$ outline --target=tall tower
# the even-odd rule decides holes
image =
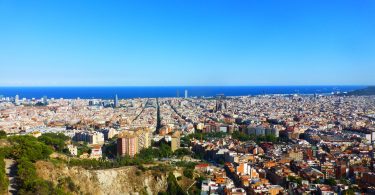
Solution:
[[[185,98],[188,98],[188,90],[185,90]]]
[[[14,101],[15,105],[19,105],[19,95],[17,95],[16,94],[15,99]]]
[[[224,94],[217,94],[216,97],[216,110],[214,111],[218,112],[216,111],[220,111],[224,109],[225,109],[225,105],[224,104],[223,99],[225,99],[225,98]]]
[[[123,135],[120,135],[118,139],[117,140],[117,151],[119,156],[123,156],[128,155],[131,157],[134,157],[138,152],[138,140],[136,136],[134,135],[127,134]]]
[[[114,106],[115,108],[119,107],[119,103],[117,94],[116,93],[114,100]]]
[[[42,99],[43,104],[46,105],[48,104],[48,100],[47,96],[43,96]]]

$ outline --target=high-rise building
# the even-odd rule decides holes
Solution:
[[[19,95],[17,95],[16,94],[15,99],[14,101],[15,105],[19,105]]]
[[[48,104],[48,100],[47,96],[43,96],[42,98],[42,102],[45,106],[46,105]]]
[[[114,100],[114,106],[115,108],[119,107],[119,102],[117,94],[116,93]]]
[[[188,90],[185,90],[185,98],[188,98]]]
[[[138,152],[138,140],[136,135],[126,134],[122,134],[117,140],[117,151],[119,156],[123,156],[128,155],[132,157],[134,157]]]
[[[138,147],[139,151],[144,148],[147,148],[151,146],[152,134],[151,130],[148,128],[140,128],[136,130],[135,134],[137,135],[138,141]]]
[[[142,149],[147,148],[151,146],[152,134],[152,133],[151,129],[147,128],[137,128],[137,129],[122,131],[118,136],[117,144],[118,154],[121,156],[128,155],[132,157],[134,157],[135,154],[139,153]]]
[[[108,128],[110,129],[103,129],[102,132],[104,135],[104,139],[107,140],[108,140],[114,137],[114,136],[118,134],[118,132],[114,129],[112,128]]]
[[[216,97],[216,112],[219,111],[221,111],[225,109],[225,105],[224,101],[225,97],[224,94],[218,94]]]
[[[173,152],[180,148],[180,133],[181,132],[177,131],[173,133],[171,137],[171,149]]]
[[[90,144],[104,144],[104,134],[100,132],[95,132],[86,131],[82,132],[78,132],[74,134],[73,140],[78,141],[82,141],[86,142]]]

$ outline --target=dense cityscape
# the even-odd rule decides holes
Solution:
[[[52,1],[34,0],[0,0],[0,195],[375,195],[375,0],[247,0],[241,1],[219,0],[105,0],[56,0]]]
[[[223,94],[205,98],[189,97],[187,89],[183,98],[151,98],[121,99],[115,94],[113,100],[103,99],[56,99],[47,97],[27,99],[19,96],[11,97],[0,97],[0,128],[4,133],[1,144],[7,176],[3,188],[24,193],[42,193],[39,188],[26,183],[27,177],[21,172],[26,148],[18,155],[19,146],[28,142],[37,142],[52,150],[44,157],[33,157],[28,160],[37,167],[43,160],[45,163],[58,161],[70,170],[76,167],[98,170],[114,169],[124,167],[136,167],[136,177],[141,177],[149,171],[156,171],[168,178],[160,188],[144,187],[140,189],[135,188],[103,190],[99,183],[95,194],[215,194],[328,194],[336,194],[375,193],[375,152],[373,146],[375,139],[375,96],[309,95],[268,95],[227,97]],[[80,177],[69,176],[69,189],[59,182],[63,175],[55,176],[49,185],[56,186],[50,193],[91,193],[78,183]],[[44,180],[49,178],[40,174],[34,177]],[[35,147],[26,143],[25,147]],[[11,174],[13,168],[15,173]]]

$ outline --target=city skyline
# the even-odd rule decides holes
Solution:
[[[142,0],[108,1],[56,0],[52,1],[0,0],[0,194],[104,194],[213,195],[311,194],[338,195],[375,194],[375,0],[370,0],[179,0]]]
[[[375,1],[287,1],[240,1],[235,3],[227,1],[175,1],[155,2],[151,1],[111,2],[42,1],[35,2],[23,1],[0,1],[0,23],[4,29],[0,32],[0,61],[1,69],[0,86],[276,86],[345,85],[375,85],[373,74],[375,70],[375,25],[373,19],[375,15]]]

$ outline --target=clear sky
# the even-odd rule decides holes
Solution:
[[[29,0],[25,1],[11,0],[0,0],[0,86],[99,86],[108,85],[112,86],[199,85],[366,85],[375,84],[375,0],[196,0],[149,0],[114,1],[76,0]]]

